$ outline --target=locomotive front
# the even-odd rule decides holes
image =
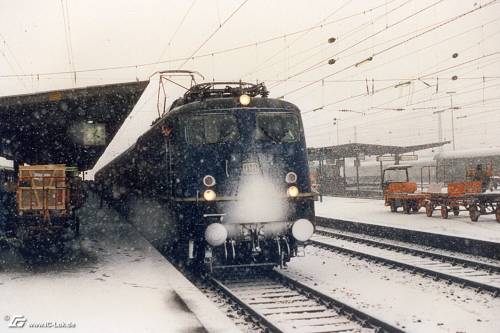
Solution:
[[[203,262],[212,268],[217,267],[257,265],[275,266],[284,264],[292,257],[303,254],[303,247],[314,231],[314,195],[310,189],[309,173],[303,129],[298,108],[284,101],[241,94],[237,96],[221,96],[193,102],[180,106],[172,112],[169,150],[172,161],[172,186],[178,220],[182,228],[181,235],[189,259]]]

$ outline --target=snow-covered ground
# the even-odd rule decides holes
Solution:
[[[424,209],[421,209],[419,213],[415,214],[406,215],[400,212],[396,213],[391,213],[388,207],[384,207],[384,200],[334,197],[327,197],[323,196],[323,202],[317,201],[315,207],[317,216],[392,227],[467,238],[474,239],[491,241],[500,243],[500,223],[496,222],[495,215],[484,215],[480,217],[478,222],[471,222],[467,212],[462,211],[458,217],[451,214],[447,220],[441,219],[439,211],[435,211],[434,216],[430,218],[426,216]]]
[[[378,264],[312,247],[307,247],[306,256],[301,258],[294,258],[284,271],[291,277],[300,281],[339,300],[409,332],[489,332],[499,332],[500,322],[500,299],[487,294],[478,293],[472,289],[462,288],[454,283],[450,285],[443,281],[435,281],[429,277],[425,277],[394,269]]]
[[[58,332],[219,332],[234,332],[239,330],[204,295],[190,283],[162,256],[128,224],[124,223],[114,211],[108,209],[98,210],[93,199],[81,210],[82,236],[81,241],[75,242],[65,262],[32,266],[28,265],[18,253],[6,252],[0,253],[0,332],[5,332],[15,315],[28,319],[25,326],[37,323],[75,324],[76,328],[57,329]]]

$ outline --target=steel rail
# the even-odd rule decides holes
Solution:
[[[220,281],[214,278],[211,278],[211,282],[220,290],[232,300],[238,304],[242,308],[249,313],[267,328],[273,332],[278,333],[284,332],[276,326],[270,321],[262,314],[258,311],[254,309],[249,305],[242,300],[234,293]]]
[[[263,276],[249,281],[241,280],[243,284],[248,283],[248,286],[240,287],[249,290],[253,290],[252,283],[258,283],[267,280],[279,284],[301,295],[325,308],[323,311],[332,311],[338,315],[344,317],[362,327],[369,329],[373,329],[374,332],[401,333],[404,331],[351,306],[293,279],[275,270]],[[253,318],[268,330],[272,332],[281,333],[286,332],[286,328],[281,327],[261,311],[253,307],[240,297],[232,288],[222,281],[213,276],[209,278],[213,285],[226,296],[233,301]],[[350,329],[341,329],[346,332],[350,330],[357,331],[357,329]],[[234,280],[230,283],[239,282],[238,280]],[[291,304],[289,308],[294,308]],[[282,311],[286,314],[286,309]],[[296,319],[300,321],[305,319]]]
[[[272,274],[276,274],[277,278],[298,289],[314,295],[319,299],[328,303],[338,310],[340,313],[344,313],[360,322],[371,326],[376,329],[376,332],[384,332],[403,333],[404,331],[375,317],[370,315],[347,304],[336,299],[287,276],[275,270]]]
[[[340,253],[345,253],[356,256],[369,259],[374,261],[392,265],[412,271],[440,278],[463,285],[491,292],[495,297],[500,295],[500,286],[496,286],[443,272],[404,262],[377,255],[370,254],[363,251],[350,249],[325,242],[317,240],[311,240],[311,244],[317,247]],[[429,252],[394,245],[390,246],[385,243],[370,240],[366,240],[362,238],[358,238],[351,236],[346,236],[345,240],[353,242],[363,243],[386,250],[387,246],[394,250],[403,251],[408,255],[422,256],[445,263],[449,263],[453,266],[459,262],[467,262],[467,260],[450,257],[443,255],[439,255]],[[491,273],[491,270],[498,271],[498,267],[481,263],[482,267],[487,267],[488,273]],[[472,261],[462,267],[468,268],[468,265],[477,267],[479,263]]]
[[[500,266],[485,263],[473,260],[465,259],[431,251],[427,251],[408,246],[398,244],[394,244],[391,240],[376,240],[367,238],[362,236],[358,237],[352,235],[348,235],[344,232],[340,233],[333,230],[326,230],[326,228],[320,227],[315,230],[315,234],[323,235],[366,244],[382,248],[387,248],[411,254],[416,254],[427,257],[434,258],[467,266],[476,267],[491,271],[500,272]]]

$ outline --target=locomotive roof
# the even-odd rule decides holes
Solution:
[[[264,109],[268,108],[273,109],[285,109],[294,112],[299,112],[299,109],[293,104],[289,102],[278,99],[271,98],[255,97],[251,98],[251,103],[247,106],[242,106],[239,102],[238,98],[234,97],[225,97],[221,98],[212,98],[200,101],[196,101],[178,106],[171,110],[167,115],[188,112],[194,112],[199,111],[231,109],[237,108],[254,109]]]
[[[279,99],[268,98],[269,92],[263,83],[256,84],[238,81],[240,82],[212,82],[197,84],[188,89],[184,95],[173,102],[167,114],[182,112],[194,112],[200,110],[205,111],[209,110],[222,109],[247,108],[264,108],[287,109],[291,111],[298,111],[298,108],[292,104]],[[240,97],[244,95],[250,96],[250,104],[244,106],[240,102]]]

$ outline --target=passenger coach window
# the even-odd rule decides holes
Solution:
[[[300,137],[299,119],[296,115],[288,113],[261,113],[257,114],[256,125],[257,125],[256,132],[256,139],[260,141],[272,141],[278,143],[287,143],[299,141]]]
[[[233,115],[214,114],[212,115],[203,115],[187,118],[185,130],[186,139],[189,144],[195,145],[223,143],[235,142],[239,137],[239,133],[236,119]]]

